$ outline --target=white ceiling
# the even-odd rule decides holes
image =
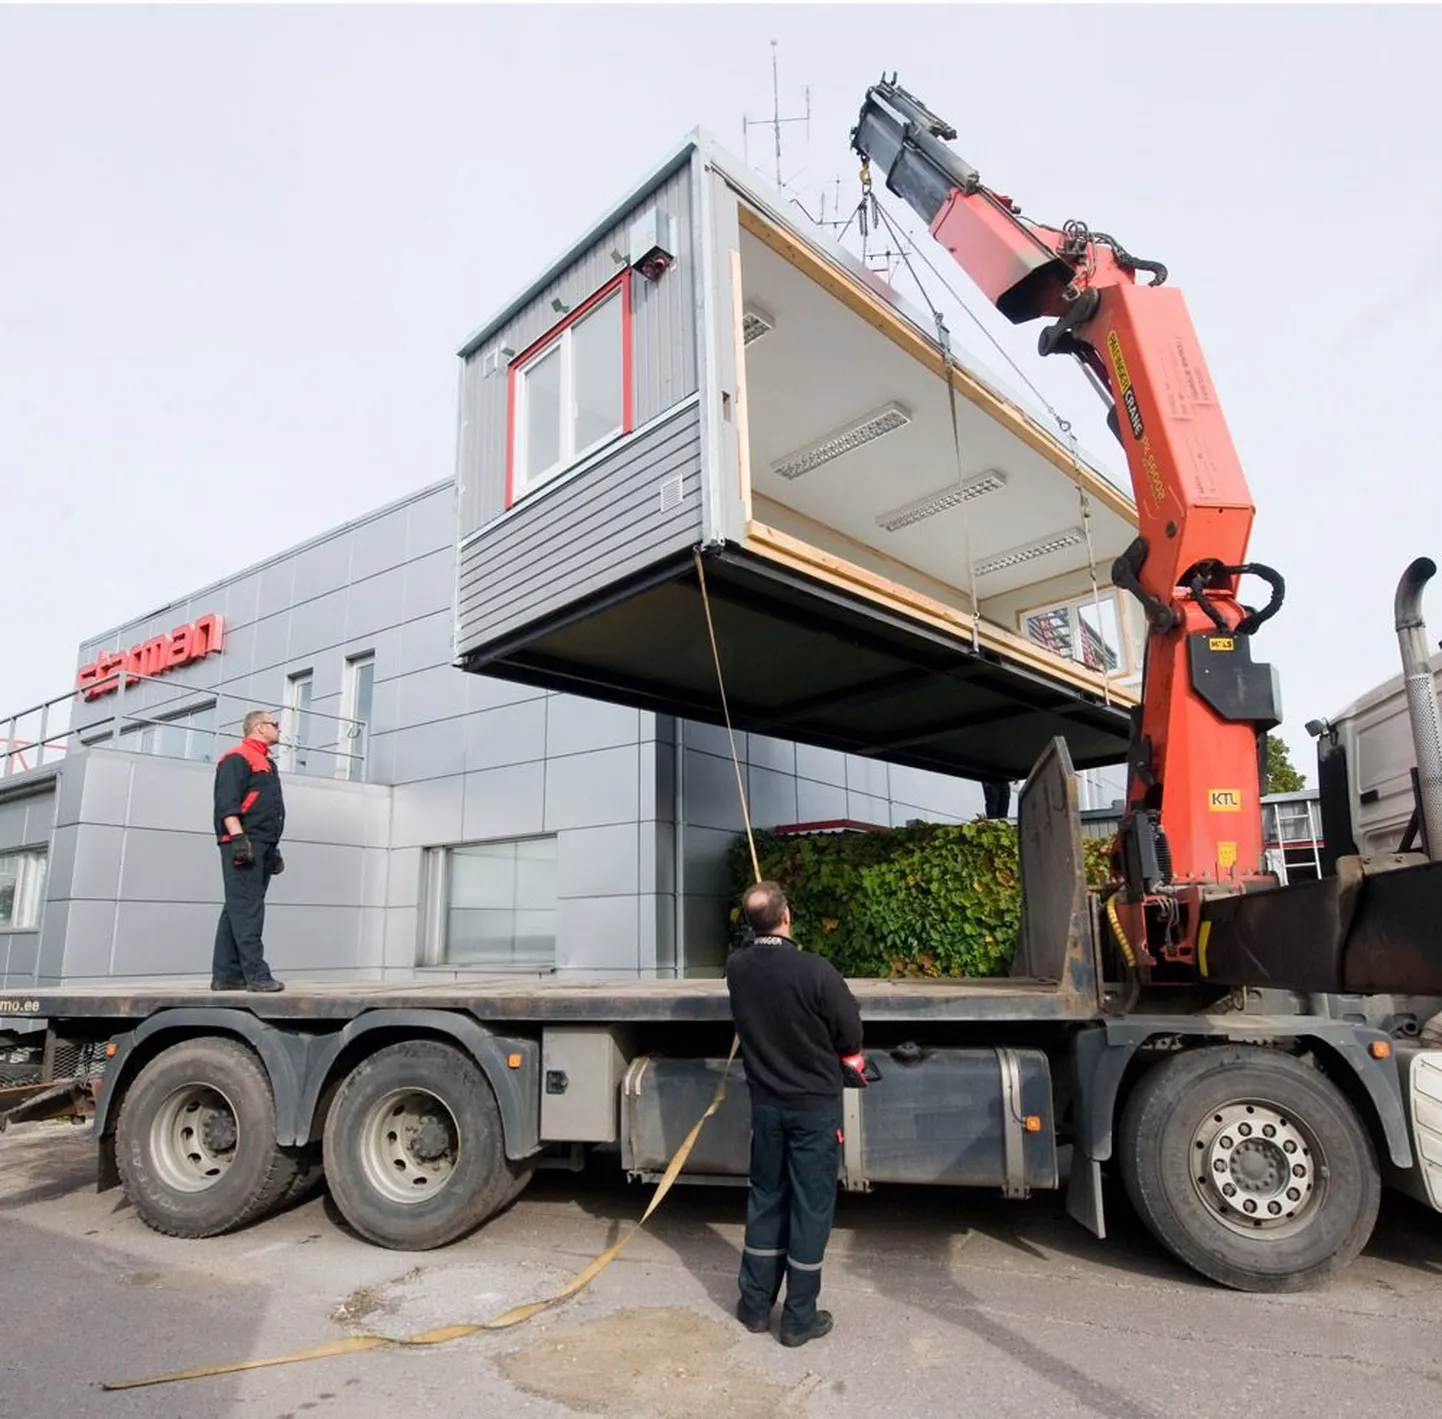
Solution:
[[[960,472],[945,382],[743,229],[741,239],[744,297],[766,308],[775,327],[746,348],[746,376],[753,490],[964,592],[968,584],[963,517],[969,516],[973,562],[1083,524],[1078,490],[1073,480],[959,393],[956,398]],[[773,473],[771,464],[892,401],[908,408],[912,422],[791,480]],[[893,532],[877,527],[877,516],[993,469],[1005,472],[1006,487]],[[980,601],[1072,572],[1088,579],[1088,550],[1085,542],[977,580]],[[1092,541],[1099,579],[1107,582],[1112,561],[1136,535],[1134,527],[1094,497],[1090,501]]]

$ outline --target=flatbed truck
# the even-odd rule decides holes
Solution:
[[[1068,1211],[1099,1237],[1106,1234],[1103,1176],[1115,1173],[1152,1234],[1186,1263],[1225,1286],[1278,1291],[1312,1284],[1347,1264],[1371,1235],[1384,1179],[1442,1205],[1442,1051],[1421,1037],[1442,1000],[1323,996],[1203,985],[1138,1002],[1086,883],[1076,780],[1063,740],[1054,740],[1022,790],[1018,805],[1024,920],[1012,977],[981,980],[853,980],[880,1079],[847,1093],[839,1184],[852,1191],[898,1183],[990,1188],[1014,1198],[1065,1185]],[[323,1178],[348,1225],[375,1245],[413,1251],[463,1238],[515,1199],[538,1167],[578,1167],[589,1149],[613,1150],[632,1180],[656,1180],[726,1072],[733,1028],[722,980],[584,981],[508,978],[453,983],[290,984],[284,994],[217,993],[193,982],[60,988],[0,1002],[0,1056],[16,1083],[0,1099],[0,1121],[93,1112],[101,1189],[121,1185],[146,1225],[177,1237],[207,1237],[262,1220]],[[703,1129],[681,1179],[712,1182],[745,1178],[748,1118],[744,1064],[731,1063],[725,1101]]]

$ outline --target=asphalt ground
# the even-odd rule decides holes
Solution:
[[[324,1194],[231,1236],[198,1242],[164,1238],[146,1229],[118,1191],[97,1195],[89,1127],[21,1125],[0,1138],[0,1419],[200,1419],[323,1419],[613,1416],[617,1419],[874,1419],[878,1416],[1111,1416],[1128,1419],[1368,1415],[1372,1419],[1442,1413],[1442,1216],[1389,1194],[1369,1249],[1344,1275],[1320,1290],[1276,1297],[1232,1294],[1194,1276],[1152,1241],[1116,1192],[1109,1195],[1112,1236],[1099,1242],[1066,1218],[1059,1193],[1012,1204],[987,1195],[936,1189],[891,1189],[841,1198],[822,1288],[837,1323],[832,1335],[796,1350],[745,1332],[732,1319],[745,1193],[737,1187],[678,1187],[628,1250],[584,1292],[521,1326],[425,1349],[393,1348],[146,1389],[107,1393],[100,1383],[290,1352],[352,1335],[408,1336],[441,1324],[477,1322],[555,1290],[639,1216],[649,1193],[603,1161],[581,1174],[541,1173],[518,1203],[471,1238],[437,1253],[382,1251],[352,1236]]]

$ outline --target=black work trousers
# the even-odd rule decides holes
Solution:
[[[213,981],[239,984],[265,982],[272,976],[264,957],[263,936],[266,892],[271,875],[270,863],[275,844],[251,838],[255,861],[248,867],[235,867],[232,844],[220,844],[224,899],[216,933],[212,969]]]
[[[768,1316],[786,1282],[786,1298],[780,1328],[789,1334],[808,1330],[815,1321],[823,1258],[833,1219],[838,1183],[838,1154],[841,1138],[841,1103],[826,1111],[801,1111],[753,1103],[748,1210],[739,1283],[743,1306],[755,1317]]]

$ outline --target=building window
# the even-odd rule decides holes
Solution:
[[[125,724],[120,730],[117,742],[120,748],[163,757],[207,761],[215,758],[216,701],[209,701],[177,712],[161,715],[146,716]],[[82,739],[87,745],[107,743],[111,737],[109,729]]]
[[[1089,594],[1064,602],[1023,612],[1020,617],[1022,630],[1029,639],[1065,659],[1076,661],[1103,675],[1129,675],[1133,668],[1127,636],[1115,592],[1104,590],[1096,600]]]
[[[564,470],[609,439],[631,428],[631,326],[628,272],[616,278],[512,363],[507,505]]]
[[[0,855],[0,930],[33,930],[38,928],[43,900],[47,857],[44,850],[26,850]]]
[[[287,771],[303,774],[307,772],[313,736],[312,716],[310,712],[313,693],[313,672],[309,669],[288,675],[286,682],[282,732],[284,765]]]
[[[373,652],[350,656],[346,661],[341,713],[343,721],[341,728],[342,752],[337,761],[337,777],[354,782],[364,781],[372,718],[375,665]]]
[[[470,844],[438,850],[444,883],[438,884],[444,911],[434,915],[440,937],[429,957],[443,964],[499,966],[553,966],[556,952],[557,884],[557,850],[555,836]]]

